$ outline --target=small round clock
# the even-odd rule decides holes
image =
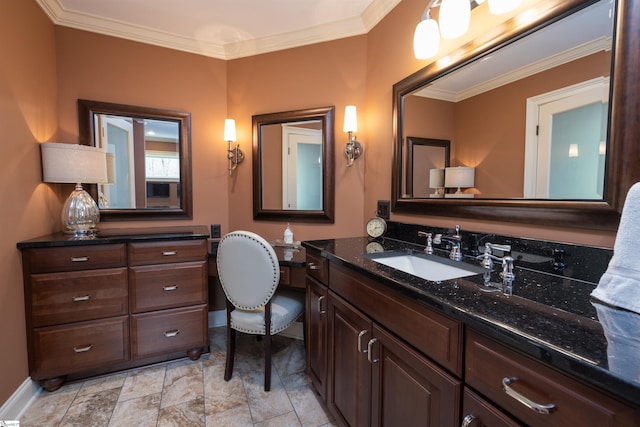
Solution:
[[[366,253],[377,253],[382,252],[384,251],[384,247],[379,242],[375,241],[370,241],[366,246]]]
[[[373,217],[367,222],[366,227],[366,231],[369,236],[373,238],[378,238],[384,235],[387,229],[387,224],[385,220],[379,217]]]

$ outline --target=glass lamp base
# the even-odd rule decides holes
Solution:
[[[98,206],[91,196],[83,189],[79,182],[65,202],[62,212],[62,222],[65,228],[66,232],[72,234],[76,237],[92,237],[95,233],[95,228],[100,220],[100,215]]]

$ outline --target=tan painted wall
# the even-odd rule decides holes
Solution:
[[[5,0],[0,8],[0,98],[0,173],[2,208],[0,234],[0,360],[0,404],[4,403],[28,376],[21,260],[15,242],[50,233],[62,208],[55,187],[41,183],[40,155],[38,142],[48,141],[56,137],[57,122],[56,109],[56,67],[54,51],[54,26],[34,1]]]

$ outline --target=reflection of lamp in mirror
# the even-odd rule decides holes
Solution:
[[[231,174],[234,169],[236,169],[237,165],[244,160],[244,154],[237,143],[234,147],[233,144],[236,140],[236,135],[235,120],[231,119],[225,119],[224,132],[224,140],[228,142],[228,147],[229,173]]]
[[[444,190],[445,170],[443,169],[430,169],[429,180],[429,187],[435,189],[435,192],[429,195],[430,198],[444,198],[444,193],[443,188]]]
[[[354,160],[358,158],[362,154],[363,148],[360,142],[357,141],[355,135],[352,134],[357,131],[357,114],[356,107],[352,105],[345,107],[344,128],[344,132],[348,132],[348,140],[345,148],[345,152],[347,159],[347,167],[350,168]]]
[[[578,157],[579,155],[579,153],[578,144],[570,144],[569,149],[568,156],[571,157]]]
[[[115,154],[111,152],[106,152],[107,181],[107,185],[115,184]],[[98,185],[98,205],[100,209],[105,209],[109,208],[109,199],[108,188],[103,185]]]
[[[66,232],[73,233],[75,237],[85,237],[90,236],[95,226],[99,223],[100,217],[98,206],[91,196],[82,187],[82,183],[99,184],[107,183],[107,165],[105,152],[100,148],[75,144],[55,143],[42,143],[41,148],[43,175],[43,181],[50,183],[73,183],[77,186],[64,203],[62,214],[62,222],[65,228]]]
[[[474,182],[475,168],[459,166],[460,167],[449,167],[445,168],[445,188],[458,188],[455,193],[446,194],[445,197],[450,198],[474,198],[473,194],[462,193],[461,188],[469,188],[474,186]]]

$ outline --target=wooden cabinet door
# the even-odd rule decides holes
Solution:
[[[306,328],[307,326],[306,338],[307,370],[313,385],[320,395],[326,402],[327,362],[327,304],[328,288],[312,278],[306,277],[306,287],[307,291],[306,296]]]
[[[335,294],[329,291],[328,311],[329,373],[327,385],[327,405],[340,424],[353,427],[360,426],[370,426],[371,366],[366,356],[367,343],[372,337],[372,325],[371,320]]]
[[[442,427],[458,425],[461,396],[461,382],[388,332],[374,324],[372,337],[368,346],[368,356],[372,363],[372,426],[405,426]]]

